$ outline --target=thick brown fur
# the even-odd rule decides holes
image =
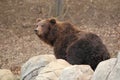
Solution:
[[[60,22],[55,19],[48,19],[44,20],[39,20],[37,23],[37,28],[35,30],[36,33],[39,37],[42,40],[46,43],[54,47],[54,53],[56,58],[59,59],[64,59],[70,63],[71,64],[87,64],[91,66],[94,71],[95,69],[98,64],[98,63],[102,61],[110,58],[109,52],[108,51],[106,47],[103,43],[101,39],[95,34],[82,31],[79,30],[74,26],[70,23],[68,22]]]

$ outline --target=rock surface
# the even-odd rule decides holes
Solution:
[[[71,66],[69,63],[64,60],[60,59],[57,60],[50,63],[45,67],[43,67],[45,68],[40,71],[39,70],[39,74],[36,78],[36,80],[58,80],[59,77],[63,69],[69,66]]]
[[[75,66],[71,66],[64,69],[61,74],[59,78],[59,80],[90,80],[94,71],[93,71],[89,65],[73,65]]]
[[[100,62],[97,67],[94,73],[94,71],[93,71],[89,65],[71,65],[67,62],[65,60],[59,59],[57,59],[53,56],[55,55],[44,55],[36,56],[30,59],[22,66],[21,75],[21,80],[120,80],[120,51],[117,57],[118,58],[112,58],[108,60]],[[0,69],[0,73],[1,73],[0,76],[0,80],[7,80],[7,77],[6,76],[11,76],[6,74],[6,73],[1,72],[3,71],[1,70]],[[3,73],[5,76],[6,77],[2,76],[1,76]],[[12,78],[10,77],[10,80],[14,80]],[[9,73],[9,72],[10,71],[6,72]]]
[[[15,77],[11,71],[6,69],[0,69],[0,80],[15,80]]]
[[[101,62],[96,69],[94,74],[92,78],[92,80],[120,80],[120,51],[117,58],[114,58]]]
[[[49,63],[52,61],[56,60],[57,59],[53,56],[55,55],[39,55],[41,56],[36,56],[31,58],[24,64],[23,65],[21,71],[21,80],[23,79],[26,80],[31,80],[35,79],[35,78],[38,74],[38,69],[40,71],[41,70]]]

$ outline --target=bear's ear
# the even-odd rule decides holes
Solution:
[[[36,21],[37,22],[41,21],[41,18],[37,18]]]
[[[53,18],[49,20],[51,24],[56,24],[56,19]]]

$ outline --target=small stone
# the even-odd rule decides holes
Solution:
[[[11,71],[6,69],[0,69],[0,80],[15,80],[15,77]]]

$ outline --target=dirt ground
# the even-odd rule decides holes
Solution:
[[[42,54],[53,54],[53,48],[45,44],[41,41],[39,39],[34,33],[34,28],[35,20],[40,17],[41,18],[47,18],[55,16],[56,18],[55,11],[55,0],[0,0],[0,68],[10,68],[11,66],[18,65],[20,66],[30,58],[30,57]],[[120,0],[64,0],[64,5],[62,8],[62,13],[58,16],[56,17],[60,20],[65,21],[65,20],[69,21],[80,28],[82,30],[93,32],[100,36],[104,43],[107,47],[111,55],[111,57],[116,57],[118,51],[120,51]]]

